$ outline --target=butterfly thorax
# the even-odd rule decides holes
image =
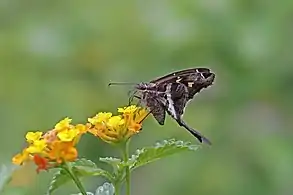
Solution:
[[[159,88],[161,87],[155,83],[146,83],[142,82],[142,83],[137,84],[137,86],[135,87],[138,93],[137,93],[141,100],[147,104],[148,104],[148,101],[152,98],[163,97],[165,93],[165,91]]]
[[[135,88],[140,91],[146,91],[150,92],[151,91],[165,91],[166,88],[164,87],[161,86],[163,85],[159,85],[156,83],[148,82],[150,83],[142,82],[140,83],[138,83]]]

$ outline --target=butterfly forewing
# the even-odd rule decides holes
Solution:
[[[175,72],[156,79],[155,79],[149,82],[152,83],[156,83],[158,87],[158,90],[165,90],[166,86],[166,84],[171,83],[182,83],[186,86],[187,86],[189,94],[187,98],[192,99],[196,93],[200,92],[200,90],[207,87],[213,83],[215,76],[215,74],[210,72],[210,69],[206,68],[190,68],[192,69],[187,69]]]
[[[169,74],[162,77],[160,77],[149,82],[153,83],[157,83],[158,84],[168,82],[168,83],[172,82],[176,82],[176,80],[181,79],[179,78],[185,77],[191,74],[194,74],[199,72],[204,73],[210,73],[210,70],[207,68],[189,68],[191,69],[186,69],[182,70],[172,73]]]
[[[182,80],[181,78],[180,83],[184,84],[187,87],[188,91],[188,99],[193,99],[193,98],[195,94],[200,92],[202,89],[207,87],[211,85],[214,80],[215,76],[213,73],[209,73],[205,72],[204,73],[200,72],[197,73],[188,75],[189,76],[182,77]]]

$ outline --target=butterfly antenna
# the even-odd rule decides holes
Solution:
[[[182,119],[178,119],[180,120],[176,120],[180,126],[182,126],[187,130],[202,143],[203,142],[207,143],[208,145],[212,145],[212,143],[205,137],[199,133],[199,132],[194,129],[189,127]]]
[[[136,85],[137,83],[123,82],[110,82],[108,85],[109,87],[113,85]]]

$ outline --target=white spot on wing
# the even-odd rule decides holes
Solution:
[[[182,78],[178,76],[175,82],[178,83],[182,80]]]
[[[167,102],[168,108],[167,106],[168,111],[173,118],[176,119],[177,119],[177,115],[174,107],[174,103],[171,96],[171,88],[172,84],[170,84],[172,83],[168,84],[166,90]]]
[[[193,87],[194,82],[188,82],[188,87],[191,87],[189,88]]]

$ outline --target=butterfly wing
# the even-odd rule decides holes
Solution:
[[[207,87],[211,85],[213,82],[215,78],[215,74],[210,71],[210,69],[206,68],[190,68],[192,69],[187,69],[175,72],[164,76],[157,79],[152,80],[151,83],[156,83],[158,87],[158,90],[162,91],[166,91],[166,86],[170,83],[181,83],[185,85],[187,87],[188,91],[188,100],[192,99],[196,93],[200,92],[201,90],[202,89]]]
[[[165,111],[164,107],[160,105],[161,106],[154,107],[152,111],[151,112],[154,117],[160,125],[164,125],[166,112]],[[151,106],[150,109],[152,109]]]
[[[154,117],[160,125],[164,125],[166,112],[165,108],[165,104],[164,99],[161,98],[161,97],[154,94],[150,92],[146,92],[145,95],[145,101],[146,105],[150,110],[150,111]]]
[[[184,112],[184,109],[188,100],[188,89],[184,84],[180,83],[171,83],[167,85],[166,97],[167,101],[166,105],[168,114],[172,116],[171,117],[175,119],[178,124],[183,127],[199,140],[200,142],[204,142],[210,145],[211,145],[211,142],[197,131],[194,129],[190,127],[182,120],[182,116]]]
[[[191,69],[186,69],[174,72],[164,76],[158,78],[151,81],[149,82],[153,83],[157,83],[158,84],[168,82],[168,83],[173,82],[177,82],[175,81],[183,77],[200,72],[210,73],[210,69],[206,68],[189,68]]]
[[[213,83],[215,76],[216,75],[206,68],[194,68],[190,69],[187,69],[175,72],[153,80],[148,83],[142,83],[136,87],[142,94],[141,99],[145,102],[147,107],[150,109],[152,114],[159,124],[163,125],[165,120],[165,116],[166,112],[173,118],[174,118],[179,125],[182,126],[198,139],[201,142],[205,142],[210,144],[210,141],[195,130],[189,127],[182,119],[183,114],[185,108],[188,101],[193,98],[196,93],[200,92],[200,90],[209,86]]]
[[[188,98],[188,90],[186,86],[184,84],[180,83],[169,83],[166,88],[166,98],[167,104],[166,102],[166,107],[168,114],[172,116],[175,120],[179,118],[183,115],[184,111]]]
[[[211,73],[206,73],[198,72],[200,73],[192,74],[181,79],[183,80],[179,81],[184,84],[188,89],[188,100],[193,99],[193,98],[195,94],[200,92],[203,88],[206,88],[212,84],[215,78],[215,74]]]

